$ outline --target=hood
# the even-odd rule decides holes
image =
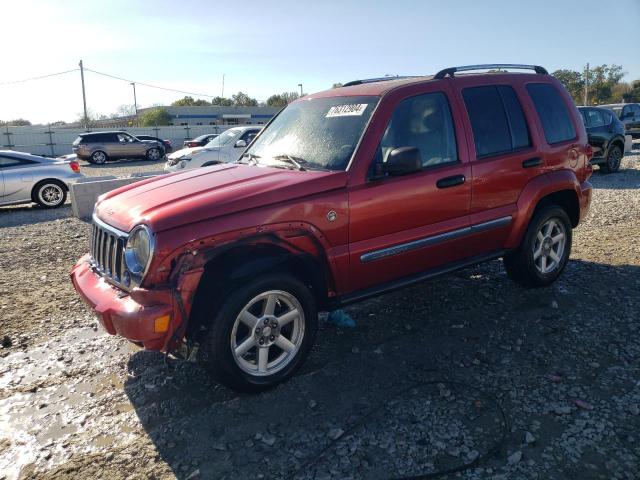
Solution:
[[[116,189],[100,197],[96,206],[96,213],[101,220],[120,230],[128,232],[137,224],[144,223],[156,232],[233,213],[262,207],[276,203],[312,195],[346,186],[347,172],[301,171],[234,164],[224,164],[155,177]]]
[[[202,147],[196,147],[184,148],[179,150],[172,153],[167,157],[170,159],[176,159],[186,155],[193,155],[193,154],[201,151],[205,148],[201,146]]]

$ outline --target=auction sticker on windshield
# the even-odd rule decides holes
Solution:
[[[343,105],[336,105],[330,108],[328,112],[325,117],[328,118],[334,117],[353,116],[361,116],[364,112],[368,104],[345,104]]]

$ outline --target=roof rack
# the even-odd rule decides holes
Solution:
[[[388,76],[375,78],[356,80],[348,82],[342,85],[342,87],[346,87],[363,84],[394,80],[401,79],[411,78],[415,78],[417,76],[399,76]]]
[[[515,69],[534,70],[538,74],[548,75],[548,73],[546,69],[540,66],[535,65],[515,64],[482,64],[478,65],[470,65],[446,68],[440,71],[435,75],[434,79],[441,79],[447,76],[453,77],[456,72],[479,70],[502,69],[502,68]]]

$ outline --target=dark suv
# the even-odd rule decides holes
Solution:
[[[152,140],[141,140],[126,132],[122,131],[114,131],[112,132],[97,132],[80,134],[72,144],[73,152],[81,159],[87,160],[91,163],[98,164],[103,164],[109,159],[132,158],[145,158],[151,161],[156,161],[162,158],[164,154],[164,147],[161,142]]]
[[[502,257],[509,277],[527,287],[549,286],[562,273],[571,252],[572,231],[587,214],[591,197],[591,150],[577,107],[559,82],[539,66],[485,65],[448,68],[433,76],[359,80],[291,102],[256,136],[238,163],[227,163],[159,176],[106,193],[99,198],[94,213],[90,252],[81,258],[70,273],[75,288],[98,315],[104,328],[152,350],[174,352],[180,345],[197,346],[198,357],[222,383],[238,389],[256,391],[273,386],[291,376],[308,355],[315,338],[319,310],[329,310],[481,262]],[[476,69],[533,69],[535,73],[464,73]]]
[[[618,104],[602,105],[602,107],[610,110],[624,123],[626,133],[630,135],[635,139],[640,138],[640,103],[629,103],[627,104]]]
[[[625,126],[614,114],[611,110],[605,108],[593,107],[578,107],[584,122],[586,129],[589,143],[593,148],[594,153],[591,163],[600,165],[601,171],[605,173],[613,173],[618,171],[624,154],[625,142]]]

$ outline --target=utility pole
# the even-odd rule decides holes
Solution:
[[[131,84],[133,88],[134,102],[135,116],[136,122],[136,126],[138,126],[138,113],[137,102],[136,93],[135,82],[131,82]]]
[[[586,67],[585,78],[584,97],[584,105],[587,106],[588,104],[588,92],[589,72],[589,63],[587,63]]]
[[[82,92],[83,99],[84,115],[84,124],[85,130],[88,130],[88,119],[86,101],[86,97],[85,88],[84,77],[83,62],[84,61],[80,60],[79,65],[81,74]]]
[[[301,83],[297,85],[300,87],[300,95],[301,97],[304,96],[303,91],[303,87]]]
[[[221,98],[224,98],[224,89],[225,79],[225,75],[223,72],[222,79],[222,85]]]

